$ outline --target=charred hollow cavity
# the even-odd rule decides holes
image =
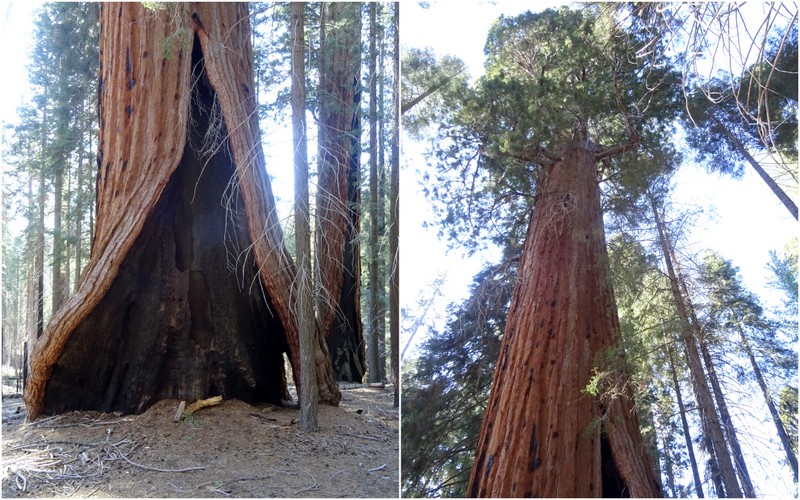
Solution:
[[[205,74],[199,40],[195,37],[192,53],[192,92],[189,133],[181,160],[122,265],[108,293],[84,321],[74,330],[50,377],[46,391],[45,412],[49,414],[72,410],[92,410],[140,413],[159,400],[171,398],[193,400],[218,395],[250,402],[279,403],[288,397],[282,354],[288,349],[283,326],[275,314],[265,290],[261,286],[254,260],[245,250],[250,244],[244,203],[237,187],[234,164],[229,152],[226,129],[214,93]],[[129,165],[130,175],[137,175],[133,158]]]

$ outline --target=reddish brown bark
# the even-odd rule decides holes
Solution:
[[[171,4],[166,9],[150,11],[137,3],[101,5],[101,58],[99,92],[100,124],[97,184],[97,225],[91,255],[77,291],[54,315],[43,337],[34,346],[25,397],[31,420],[44,412],[50,380],[74,332],[86,321],[95,321],[103,314],[102,301],[116,302],[115,286],[130,293],[135,284],[125,280],[121,268],[130,267],[148,239],[157,238],[161,230],[159,205],[178,212],[193,204],[193,199],[177,205],[161,199],[170,184],[179,184],[175,174],[181,165],[200,163],[201,170],[206,160],[231,167],[231,200],[241,199],[240,214],[244,249],[252,245],[252,260],[240,267],[251,266],[264,287],[245,285],[246,290],[256,290],[271,308],[270,314],[277,318],[298,378],[300,365],[296,322],[290,306],[290,292],[295,268],[285,248],[266,171],[259,137],[252,73],[247,4],[221,3]],[[221,149],[206,157],[192,150],[195,146],[187,143],[189,117],[197,111],[190,100],[198,85],[211,101],[217,100],[223,121]],[[196,292],[206,288],[186,284],[181,276],[183,257],[175,250],[173,263],[158,255],[148,257],[156,270],[166,261],[176,269],[176,305],[184,300],[202,303],[209,298]],[[322,401],[337,404],[340,398],[323,339],[318,338],[317,367]],[[204,230],[200,220],[186,234],[197,235]],[[134,269],[135,276],[147,275],[147,265]],[[194,50],[202,57],[203,65],[192,64]],[[121,339],[140,334],[126,331],[123,319]],[[130,360],[138,365],[155,361],[147,358]],[[159,316],[158,308],[140,313]],[[193,323],[189,331],[196,333],[203,329]],[[191,198],[177,188],[178,198]],[[181,168],[182,176],[190,175],[190,169]],[[187,306],[175,305],[176,315]],[[192,384],[188,383],[173,384],[177,389]],[[240,305],[230,307],[241,315]],[[169,357],[170,350],[156,352]],[[166,279],[155,273],[153,280]],[[221,237],[214,245],[225,245]],[[204,280],[213,288],[215,280]],[[97,353],[83,352],[87,358]],[[56,402],[50,411],[60,409]],[[220,200],[205,200],[219,205]],[[216,264],[224,270],[224,261]],[[183,226],[173,221],[175,229]],[[243,375],[249,385],[253,380]]]
[[[305,431],[318,431],[317,412],[318,414],[317,396],[318,392],[314,357],[317,328],[314,309],[313,290],[310,213],[306,128],[305,60],[304,3],[294,2],[290,5],[291,14],[290,23],[291,63],[292,71],[291,96],[292,115],[294,180],[295,192],[294,204],[295,212],[295,243],[298,272],[295,289],[296,300],[295,307],[298,323],[303,380],[301,386],[303,390],[299,395],[300,401],[300,428]]]
[[[327,340],[336,376],[340,381],[361,382],[365,369],[365,355],[360,310],[360,270],[359,217],[360,192],[359,179],[360,131],[360,38],[361,34],[360,3],[327,2],[322,4],[322,19],[320,29],[320,76],[319,95],[318,186],[316,200],[316,308],[320,326]]]
[[[613,398],[593,396],[585,392],[599,353],[615,344],[619,329],[615,303],[608,276],[608,263],[594,154],[576,143],[565,148],[561,158],[545,172],[528,232],[488,405],[484,417],[468,491],[469,496],[492,497],[536,497],[661,496],[661,488],[650,458],[645,451],[630,390],[626,387],[624,372],[613,376],[623,393]]]
[[[392,121],[390,183],[390,221],[389,244],[390,273],[389,290],[390,341],[392,381],[395,387],[393,405],[399,408],[400,392],[400,363],[399,340],[400,321],[399,274],[400,261],[399,246],[399,220],[400,214],[399,199],[400,141],[400,91],[399,87],[400,75],[399,2],[395,2],[393,24],[394,33],[393,48],[393,76],[395,84],[393,88],[392,99],[393,117]]]

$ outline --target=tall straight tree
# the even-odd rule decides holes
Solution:
[[[746,290],[739,277],[737,269],[728,261],[716,254],[707,254],[702,269],[702,279],[709,291],[712,300],[711,309],[713,315],[722,326],[733,330],[741,342],[739,347],[746,354],[754,376],[765,400],[794,477],[797,481],[798,471],[798,462],[790,439],[783,424],[767,383],[764,372],[756,358],[758,344],[747,335],[746,329],[757,332],[761,338],[762,350],[772,354],[774,358],[788,358],[794,362],[792,354],[782,356],[775,341],[774,326],[764,318],[763,311],[755,295]]]
[[[297,274],[294,291],[295,311],[297,316],[301,366],[300,425],[302,430],[313,431],[318,429],[317,414],[318,391],[315,368],[315,340],[317,333],[317,328],[314,310],[314,300],[310,235],[310,207],[308,179],[309,173],[307,156],[305,78],[305,68],[304,3],[292,2],[291,7],[290,27],[292,79],[291,93],[295,188],[295,242],[297,266]]]
[[[670,376],[672,381],[676,397],[681,424],[694,481],[694,487],[698,498],[704,498],[704,495],[697,462],[694,451],[690,428],[688,422],[686,415],[686,409],[684,404],[678,379],[672,352],[671,347],[667,346],[664,350],[669,363]]]
[[[669,239],[663,217],[659,212],[658,200],[655,194],[648,193],[664,261],[677,315],[681,325],[680,338],[685,347],[704,435],[710,445],[710,451],[717,467],[720,477],[720,482],[724,487],[724,494],[729,497],[742,497],[734,466],[729,452],[711,392],[708,386],[706,374],[702,364],[700,352],[697,344],[699,335],[697,323],[690,321],[686,298],[682,292],[679,278],[674,265],[675,259],[672,243]],[[723,495],[717,482],[718,496]]]
[[[390,231],[389,238],[390,284],[389,299],[390,319],[391,369],[395,388],[394,401],[394,407],[399,407],[400,389],[399,329],[400,323],[399,311],[399,269],[400,265],[399,242],[399,218],[400,212],[399,199],[400,143],[400,59],[399,24],[399,2],[394,2],[393,31],[393,60],[392,123],[390,189]]]
[[[369,343],[368,350],[369,382],[379,382],[383,380],[384,365],[379,353],[378,323],[380,319],[379,314],[380,307],[378,289],[379,250],[378,241],[378,151],[377,134],[378,130],[377,105],[377,3],[373,2],[369,4],[369,67],[368,71],[369,89],[369,199],[370,220],[368,246],[369,248],[369,320]]]
[[[619,324],[609,273],[599,186],[601,170],[624,165],[625,153],[635,150],[642,141],[626,104],[648,93],[623,36],[595,11],[561,9],[500,19],[491,29],[487,42],[487,73],[463,105],[447,141],[442,163],[461,166],[470,203],[449,207],[478,215],[464,222],[478,233],[495,224],[504,229],[504,239],[524,238],[524,246],[488,404],[484,416],[467,494],[471,496],[556,496],[579,497],[608,496],[661,496],[661,487],[650,455],[646,452],[625,368],[625,354],[614,348],[619,339]],[[606,372],[607,389],[594,396],[586,391],[594,369]],[[529,209],[532,196],[534,208],[526,234],[518,229]],[[520,199],[517,205],[498,210],[497,200]],[[647,173],[640,169],[630,176],[646,185]],[[479,196],[476,179],[483,179]],[[615,351],[613,357],[600,354]]]
[[[365,371],[365,357],[360,310],[360,253],[358,240],[359,220],[359,184],[360,104],[361,3],[325,2],[321,6],[319,67],[318,185],[316,199],[316,309],[321,329],[327,341],[337,379],[360,383]]]
[[[255,108],[248,8],[242,3],[171,4],[149,11],[137,3],[105,3],[101,5],[99,108],[100,124],[97,184],[97,223],[91,256],[78,291],[57,311],[33,351],[25,398],[30,417],[79,408],[138,413],[163,398],[197,399],[216,394],[242,399],[278,402],[287,395],[282,353],[289,352],[297,383],[302,379],[297,321],[290,297],[296,269],[284,245],[260,142]],[[321,400],[336,405],[340,398],[324,339],[318,336],[315,360]]]
[[[378,93],[381,97],[378,101],[378,114],[380,118],[378,122],[378,183],[377,226],[380,261],[377,271],[378,307],[377,330],[378,335],[379,355],[383,361],[381,365],[384,370],[384,381],[386,364],[387,290],[386,277],[390,260],[387,254],[386,222],[387,212],[387,188],[386,147],[387,143],[386,136],[387,122],[386,118],[391,115],[386,112],[387,107],[385,89],[387,77],[385,61],[388,44],[386,38],[387,26],[391,18],[391,10],[383,8],[381,3],[378,7],[379,20],[377,33],[379,41],[378,58]]]

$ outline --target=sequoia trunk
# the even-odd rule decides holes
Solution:
[[[281,353],[289,351],[297,381],[300,373],[297,325],[289,299],[295,268],[284,246],[260,144],[253,89],[247,5],[231,3],[172,4],[150,12],[139,3],[101,5],[100,127],[97,184],[97,223],[91,256],[76,293],[58,310],[33,350],[29,383],[25,395],[30,420],[42,414],[74,409],[139,412],[161,398],[194,399],[219,394],[227,398],[278,402],[287,395]],[[321,400],[335,405],[340,399],[324,341],[318,337],[316,358]]]
[[[596,397],[585,392],[599,353],[615,344],[620,330],[608,272],[608,263],[596,170],[596,155],[576,142],[564,148],[561,159],[544,171],[528,232],[487,409],[485,413],[468,491],[469,496],[512,497],[538,497],[661,496],[661,488],[649,455],[645,451],[629,388],[616,398]],[[625,373],[617,373],[614,378],[624,386]]]
[[[316,230],[316,308],[321,328],[327,340],[336,376],[340,381],[361,382],[365,369],[365,355],[360,312],[360,247],[358,243],[359,221],[359,200],[360,91],[360,3],[325,2],[322,6],[320,37],[319,140]]]

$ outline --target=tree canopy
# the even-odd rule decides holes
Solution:
[[[421,183],[435,211],[439,233],[454,246],[472,252],[490,243],[499,246],[507,256],[524,242],[529,216],[544,206],[535,204],[546,168],[561,157],[561,146],[578,138],[599,157],[597,167],[609,237],[609,261],[620,322],[621,342],[604,355],[607,362],[623,352],[631,377],[624,390],[632,390],[646,447],[657,458],[666,495],[679,496],[700,492],[721,494],[747,486],[755,455],[772,453],[753,444],[756,436],[736,422],[765,402],[755,372],[760,370],[788,435],[796,431],[796,418],[783,418],[795,403],[793,388],[780,384],[796,370],[797,354],[788,347],[795,341],[775,315],[759,305],[757,296],[743,289],[732,266],[715,254],[691,249],[689,232],[701,209],[681,211],[668,202],[674,174],[695,158],[722,172],[741,169],[743,153],[710,117],[714,116],[752,153],[791,158],[796,128],[796,62],[791,61],[797,21],[783,6],[764,8],[768,20],[762,51],[735,75],[719,73],[717,79],[704,80],[686,69],[694,67],[693,54],[710,48],[704,40],[729,36],[724,29],[691,27],[713,22],[713,12],[722,18],[726,6],[628,5],[580,5],[498,18],[487,33],[484,74],[471,82],[458,71],[465,64],[427,49],[407,52],[409,107],[405,116],[412,139],[428,144],[426,160],[434,168],[424,169]],[[489,396],[485,376],[491,376],[503,330],[508,304],[499,301],[476,321],[474,307],[485,298],[481,284],[496,283],[494,271],[506,264],[488,264],[473,286],[470,298],[450,308],[447,326],[430,330],[419,357],[406,364],[414,369],[404,377],[404,435],[415,436],[403,446],[403,494],[415,496],[463,496],[478,422]],[[709,424],[697,416],[696,369],[701,368],[721,430],[722,442],[711,443]],[[674,249],[670,257],[685,319],[678,317],[649,200],[658,203],[662,229]],[[777,286],[792,290],[791,251],[784,257],[774,254],[771,264]],[[775,454],[786,458],[771,418],[764,431]],[[599,370],[586,391],[597,394],[621,388],[607,384]],[[748,319],[740,336],[723,302]],[[724,484],[718,467],[724,453],[734,465]],[[693,344],[699,364],[691,371],[685,349]],[[517,277],[505,273],[507,291],[512,289]],[[752,476],[756,492],[767,487],[759,477]],[[763,145],[764,129],[772,138],[770,147]],[[679,40],[688,29],[699,38]],[[752,350],[754,363],[749,359],[743,337]],[[474,352],[476,339],[482,339],[482,351]],[[728,20],[742,15],[731,7]],[[791,22],[775,22],[776,12]],[[751,393],[746,404],[736,398]]]

